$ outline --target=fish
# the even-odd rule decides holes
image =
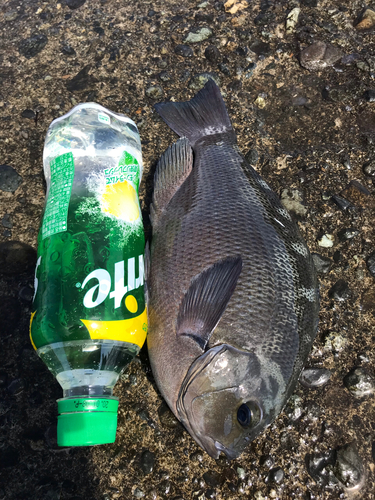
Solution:
[[[209,81],[190,101],[157,103],[155,110],[179,138],[159,159],[155,172],[150,217],[152,228],[152,241],[146,253],[146,279],[149,329],[147,345],[152,372],[157,386],[171,410],[198,444],[214,459],[223,453],[230,459],[235,458],[277,418],[294,390],[317,332],[319,309],[319,291],[316,273],[310,252],[295,222],[274,192],[242,155],[220,90],[213,80]]]

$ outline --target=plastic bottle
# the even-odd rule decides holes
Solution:
[[[47,187],[46,202],[38,240],[38,256],[35,277],[35,290],[30,327],[31,343],[63,389],[63,398],[58,400],[58,445],[63,446],[82,446],[115,442],[118,401],[113,395],[113,388],[120,374],[138,352],[145,341],[147,330],[147,316],[144,294],[144,234],[138,195],[138,189],[142,174],[142,162],[140,138],[135,123],[125,116],[114,113],[95,103],[84,103],[76,106],[65,115],[53,121],[46,136],[43,159]]]

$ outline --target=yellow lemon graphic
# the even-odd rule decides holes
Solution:
[[[111,185],[107,185],[101,198],[102,210],[106,213],[108,213],[118,218],[131,222],[135,221],[140,217],[140,212],[137,194],[132,185],[129,182],[125,181]]]
[[[135,297],[131,295],[128,295],[125,300],[125,305],[130,312],[132,313],[136,313],[138,309],[138,305],[137,301]]]

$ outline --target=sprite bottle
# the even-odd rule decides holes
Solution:
[[[113,396],[113,388],[120,374],[142,347],[147,333],[147,315],[144,293],[144,235],[138,192],[142,171],[142,162],[140,138],[135,123],[125,116],[114,113],[95,103],[84,103],[76,106],[65,115],[53,121],[48,130],[45,142],[43,160],[47,188],[45,208],[38,238],[38,255],[35,276],[35,290],[30,327],[31,343],[63,389],[63,398],[58,400],[58,445],[63,446],[82,446],[115,442],[116,434],[118,399]]]

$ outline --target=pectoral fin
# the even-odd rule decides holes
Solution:
[[[229,301],[235,289],[240,274],[242,269],[242,258],[236,255],[217,262],[207,269],[196,276],[192,281],[190,287],[184,297],[180,307],[177,322],[177,336],[188,336],[194,339],[199,345],[204,350],[212,333],[224,312]]]

